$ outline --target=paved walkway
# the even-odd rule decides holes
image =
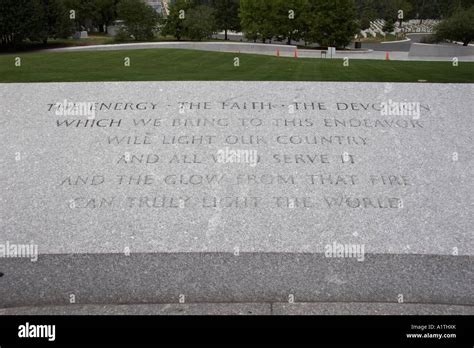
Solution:
[[[412,44],[415,43],[420,43],[421,39],[430,34],[423,34],[407,34],[408,41],[398,42],[376,43],[362,43],[363,48],[371,49],[375,51],[380,51],[387,52],[385,51],[393,52],[391,51],[400,52],[409,52]]]
[[[296,46],[252,43],[228,42],[150,42],[148,43],[135,43],[104,45],[84,46],[79,46],[55,49],[43,50],[43,52],[65,52],[88,51],[130,50],[139,49],[153,49],[168,48],[197,50],[218,52],[258,54],[272,56],[279,55],[283,57],[294,57]],[[382,51],[364,50],[362,51],[339,51],[331,58],[341,59],[345,57],[352,59],[363,59],[386,60],[386,52]],[[389,52],[391,60],[410,61],[452,61],[451,57],[417,57],[409,56],[408,52],[395,51]],[[301,58],[321,58],[324,57],[321,50],[298,50],[298,56]],[[474,60],[474,56],[467,56],[463,57],[459,57],[459,61],[469,62]],[[326,55],[326,59],[330,57]]]
[[[400,42],[396,41],[383,44],[381,43],[373,43],[363,42],[362,45],[363,48],[378,51],[404,51],[408,52],[410,49],[411,43],[419,43],[423,36],[431,35],[424,33],[414,33],[412,34],[406,34],[410,41],[404,41]],[[248,40],[241,34],[229,33],[228,38],[229,41],[238,42],[254,42]],[[212,37],[216,39],[224,40],[224,34],[218,34]],[[305,44],[304,41],[294,41],[293,39],[292,44],[301,46]],[[285,42],[281,43],[285,45]]]
[[[384,60],[388,59],[387,58],[387,52],[388,52],[389,56],[389,60],[402,61],[452,61],[452,57],[423,57],[409,56],[409,52],[392,51],[371,51],[366,53],[349,52],[343,51],[338,51],[334,58],[339,59],[347,58],[352,59]],[[321,54],[320,51],[304,50],[299,50],[299,57],[304,58],[321,58]],[[463,57],[458,57],[458,60],[462,62],[470,62],[474,61],[474,56],[465,56]]]

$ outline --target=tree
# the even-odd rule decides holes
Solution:
[[[97,12],[97,5],[96,0],[64,0],[65,5],[68,10],[74,10],[75,14],[75,26],[77,31],[85,30],[89,30],[93,29],[95,23],[98,15]]]
[[[216,25],[219,30],[223,30],[225,33],[225,40],[228,40],[228,30],[236,31],[240,31],[241,29],[239,14],[240,2],[239,0],[212,0],[211,6],[215,11],[215,15]]]
[[[155,28],[156,29],[159,17],[155,10],[150,6],[140,0],[120,0],[117,10],[119,19],[123,20],[126,32],[137,40],[153,40]]]
[[[94,30],[96,29],[100,32],[107,31],[107,26],[111,25],[117,18],[117,7],[120,0],[62,0],[68,10],[75,10],[75,16],[76,30]]]
[[[35,29],[28,38],[32,41],[42,41],[45,45],[48,39],[65,38],[69,37],[74,32],[74,22],[69,17],[69,13],[61,0],[40,0],[36,2],[37,11],[36,12],[35,23],[32,29]]]
[[[186,19],[187,12],[194,6],[194,2],[191,0],[177,0],[170,8],[170,12],[168,16],[164,22],[164,25],[161,31],[162,35],[171,35],[175,37],[179,42],[183,36],[185,36],[184,20]]]
[[[395,29],[394,23],[392,19],[387,19],[383,27],[383,31],[386,33],[390,33],[394,31]]]
[[[320,45],[330,47],[345,47],[350,44],[355,35],[359,32],[360,28],[357,19],[357,13],[354,1],[352,0],[319,0],[315,10],[317,14],[313,30],[315,31],[314,35],[315,39]]]
[[[309,44],[317,42],[317,32],[315,31],[316,25],[318,19],[316,10],[317,6],[316,1],[309,0],[305,5],[305,9],[301,17],[300,25],[299,30],[298,37],[304,41],[306,46]]]
[[[436,0],[437,5],[440,16],[439,18],[448,18],[455,14],[455,13],[460,11],[462,9],[469,9],[473,4],[473,0]]]
[[[275,5],[274,0],[241,0],[240,5],[240,12],[242,29],[246,37],[254,40],[261,39],[264,43],[268,40],[272,40],[278,33]]]
[[[0,38],[2,46],[16,47],[32,34],[36,30],[38,29],[38,12],[41,8],[36,0],[0,0]]]
[[[201,40],[206,38],[210,36],[215,32],[217,27],[216,22],[214,16],[214,10],[209,7],[204,5],[200,5],[195,8],[191,8],[187,13],[183,23],[184,29],[184,35],[192,40]]]
[[[309,10],[309,4],[308,0],[273,0],[273,9],[275,22],[274,24],[276,35],[282,39],[287,39],[287,43],[290,45],[293,40],[298,40],[304,36],[305,26],[305,15]]]
[[[317,42],[323,45],[341,47],[347,46],[358,31],[359,27],[357,19],[357,13],[354,0],[241,0],[241,6],[240,11],[242,28],[247,38],[255,39],[260,38],[264,42],[275,37],[288,39],[288,44],[293,39],[302,39],[312,43]]]
[[[99,29],[99,31],[103,31],[107,32],[107,27],[113,23],[113,21],[117,19],[116,16],[118,0],[96,0],[95,21]],[[102,29],[105,27],[105,30]]]
[[[255,13],[254,9],[257,9],[256,2],[249,0],[240,0],[240,11],[241,25],[244,35],[249,39],[255,42],[259,37],[259,27],[258,22],[260,14]]]
[[[381,6],[381,11],[382,17],[386,20],[391,20],[395,21],[400,18],[398,18],[399,11],[403,11],[403,20],[407,20],[413,17],[413,7],[408,0],[385,0],[380,2]]]
[[[360,21],[365,24],[369,21],[382,18],[385,19],[391,19],[396,20],[398,16],[398,11],[401,10],[404,12],[404,18],[407,19],[412,18],[413,14],[413,1],[425,1],[423,0],[355,0],[357,10]],[[436,0],[426,0],[429,1],[438,1]]]
[[[450,17],[442,22],[436,27],[435,32],[436,37],[439,41],[446,40],[458,41],[463,42],[463,46],[468,46],[469,43],[474,40],[474,5],[472,7],[466,10],[459,10]]]
[[[377,10],[377,5],[376,0],[357,0],[356,3],[357,11],[357,15],[359,19],[359,25],[362,30],[369,29],[370,27],[370,22],[382,17]]]

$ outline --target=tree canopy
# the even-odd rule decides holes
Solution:
[[[255,40],[259,39],[265,42],[274,38],[281,40],[286,39],[290,45],[293,39],[302,39],[308,43],[317,42],[324,46],[332,46],[343,47],[349,44],[359,29],[357,18],[357,10],[353,0],[241,0],[241,7],[240,12],[242,28],[247,37]]]
[[[2,46],[9,46],[13,47],[17,46],[26,40],[45,42],[50,38],[60,38],[67,37],[72,34],[74,23],[70,20],[67,8],[62,0],[2,0],[0,3],[0,42]]]
[[[158,14],[143,0],[0,0],[0,45],[5,46],[16,46],[27,40],[46,43],[48,39],[70,37],[75,30],[104,31],[117,19],[123,20],[126,26],[122,32],[139,40],[148,40],[153,38],[157,28],[161,29],[161,34],[172,36],[179,40],[183,39],[200,40],[205,39],[217,31],[224,31],[224,38],[228,39],[228,31],[243,31],[247,39],[266,42],[274,40],[285,41],[289,44],[296,40],[303,40],[307,43],[318,43],[323,46],[332,46],[343,47],[349,44],[356,33],[361,29],[367,29],[373,20],[383,18],[389,23],[397,21],[399,11],[403,10],[403,20],[418,19],[444,19],[443,23],[438,27],[437,36],[440,40],[452,40],[466,42],[472,41],[472,10],[473,0],[176,0],[171,2],[169,15],[158,22],[162,25],[157,26]]]
[[[460,9],[455,12],[451,17],[443,21],[436,27],[435,32],[436,39],[439,41],[445,40],[449,40],[462,42],[464,46],[468,46],[469,43],[474,40],[474,5],[472,7],[466,10]]]
[[[148,40],[153,39],[158,22],[159,17],[154,9],[140,0],[121,0],[118,5],[117,12],[118,15],[124,22],[126,32],[137,40]]]

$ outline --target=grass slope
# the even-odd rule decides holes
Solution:
[[[256,55],[168,49],[146,49],[138,50],[83,52],[43,52],[0,56],[0,82],[68,82],[91,81],[156,81],[179,80],[221,80],[288,81],[354,81],[377,82],[416,82],[420,80],[443,83],[451,82],[462,83],[474,83],[474,63],[460,63],[458,67],[453,67],[450,62],[427,62],[360,60],[350,60],[350,67],[344,67],[341,60],[279,58],[275,57]],[[17,56],[22,57],[21,67],[15,67],[13,59]],[[131,67],[124,67],[124,57],[130,57]],[[234,67],[234,59],[237,55],[240,59],[240,67]]]

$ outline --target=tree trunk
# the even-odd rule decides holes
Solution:
[[[228,39],[228,32],[226,28],[225,30],[225,41],[229,40]]]

